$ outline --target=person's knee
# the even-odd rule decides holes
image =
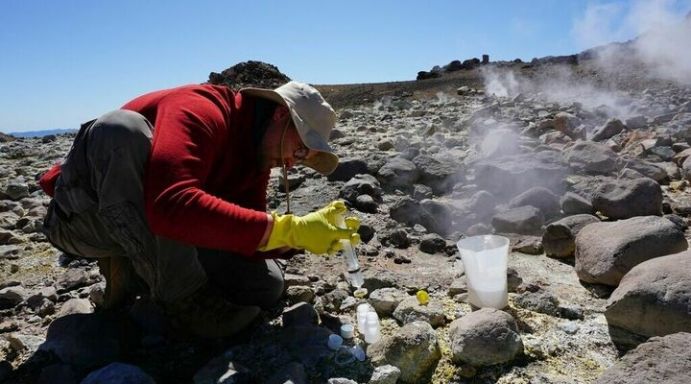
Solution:
[[[112,148],[149,148],[151,144],[151,140],[153,132],[151,124],[144,116],[136,112],[127,110],[116,110],[107,113],[96,120],[90,130],[89,135],[89,146],[96,148],[102,148],[107,145]]]
[[[257,293],[253,300],[255,305],[257,305],[264,309],[270,308],[276,305],[280,301],[284,294],[285,288],[285,282],[281,273],[275,273],[271,272],[263,282],[263,289]]]

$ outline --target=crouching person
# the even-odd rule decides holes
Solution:
[[[343,202],[334,202],[321,209],[303,216],[266,214],[266,190],[271,167],[288,168],[301,163],[323,174],[332,173],[339,161],[327,141],[335,124],[335,114],[316,89],[306,84],[290,82],[274,90],[247,88],[236,92],[227,87],[214,85],[191,85],[149,93],[130,101],[121,108],[82,125],[65,160],[42,176],[39,184],[53,198],[44,222],[44,232],[55,247],[69,254],[96,259],[106,279],[105,307],[119,307],[143,292],[159,303],[174,324],[204,338],[230,336],[247,327],[262,310],[276,304],[284,292],[283,273],[275,259],[288,257],[302,249],[321,254],[336,251],[344,238],[357,243],[358,219],[348,219],[346,228],[336,227],[336,217],[345,213]]]

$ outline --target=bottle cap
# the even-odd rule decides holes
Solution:
[[[354,328],[352,324],[343,324],[340,329],[340,334],[343,339],[351,339],[353,336],[354,332]]]
[[[343,342],[343,338],[340,336],[335,334],[331,334],[328,339],[328,343],[327,344],[330,350],[338,350],[341,346]]]

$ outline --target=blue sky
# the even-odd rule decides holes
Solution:
[[[80,123],[120,106],[133,97],[152,90],[205,81],[211,71],[220,71],[241,61],[260,60],[272,63],[291,78],[315,84],[325,84],[413,80],[417,72],[452,61],[489,54],[492,60],[531,59],[535,57],[576,53],[594,44],[634,37],[638,31],[623,21],[641,1],[522,0],[508,1],[434,1],[359,1],[166,0],[79,1],[75,0],[0,0],[0,132],[77,127]],[[670,13],[682,16],[691,9],[691,0],[662,0],[654,2]]]

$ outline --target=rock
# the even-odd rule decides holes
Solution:
[[[434,234],[427,234],[422,237],[419,247],[421,251],[430,254],[434,254],[443,251],[446,247],[446,241],[440,235]]]
[[[103,314],[75,314],[55,319],[48,328],[46,340],[39,349],[54,353],[62,362],[71,364],[80,369],[90,369],[122,358],[126,351],[130,350],[137,340],[137,336],[131,323],[124,318]]]
[[[90,373],[82,380],[80,384],[156,384],[154,379],[137,366],[116,362],[115,362]]]
[[[319,315],[312,305],[302,302],[285,309],[282,315],[282,322],[284,327],[304,326],[315,325],[319,324]]]
[[[591,201],[575,193],[571,192],[567,192],[561,197],[560,202],[561,208],[564,214],[569,215],[586,214],[590,214],[594,213],[594,210]]]
[[[388,236],[385,236],[384,241],[387,242],[393,246],[400,249],[405,249],[409,247],[411,243],[410,239],[407,232],[403,229],[396,229],[391,232]]]
[[[616,170],[617,166],[616,162],[617,156],[612,150],[605,145],[588,141],[582,141],[575,144],[565,155],[565,159],[575,171],[597,174],[610,174]]]
[[[73,314],[88,314],[93,312],[94,308],[89,300],[85,299],[74,298],[65,302],[60,308],[56,316],[57,317],[61,317]]]
[[[541,186],[559,194],[563,192],[564,186],[564,176],[568,173],[560,154],[549,151],[520,155],[504,156],[497,158],[484,159],[476,162],[474,167],[475,181],[479,189],[487,191],[498,197],[510,197],[534,187]]]
[[[496,309],[484,308],[468,314],[452,322],[449,328],[449,336],[453,357],[453,361],[457,364],[466,363],[476,366],[484,366],[504,363],[512,360],[523,351],[523,344],[515,321],[512,316],[505,312]]]
[[[498,233],[513,233],[530,235],[539,233],[544,222],[544,218],[539,209],[532,206],[523,206],[521,207],[513,208],[495,215],[492,219],[492,225]]]
[[[366,195],[359,195],[356,199],[354,206],[357,210],[362,212],[369,213],[378,213],[378,204],[372,196]]]
[[[646,127],[648,123],[647,124],[647,120],[645,116],[638,115],[627,119],[625,121],[625,125],[630,129],[642,129]]]
[[[613,222],[606,222],[587,224],[576,236],[575,269],[579,278],[585,282],[617,286],[624,275],[635,266],[644,261],[657,257],[680,252],[687,249],[688,245],[683,233],[675,224],[665,218],[654,216],[644,216]]]
[[[581,122],[579,118],[571,114],[564,112],[559,112],[552,121],[552,126],[555,130],[563,133],[575,140],[578,139],[585,139],[585,131],[581,127]]]
[[[387,270],[375,270],[373,267],[364,271],[364,281],[363,288],[365,288],[370,292],[374,291],[381,288],[395,287],[399,284],[398,280],[398,276],[391,272]],[[393,250],[389,249],[385,252],[393,252]]]
[[[613,118],[608,120],[604,125],[594,131],[591,140],[596,141],[601,141],[606,140],[619,133],[626,129],[623,123],[619,119]]]
[[[89,273],[85,270],[80,268],[72,268],[65,271],[58,279],[57,284],[60,289],[69,291],[87,285],[90,281]]]
[[[345,183],[340,192],[339,196],[343,198],[354,205],[360,195],[368,195],[377,200],[381,199],[382,193],[379,181],[374,176],[367,174],[358,174]]]
[[[688,347],[691,342],[691,333],[681,332],[662,337],[653,337],[625,355],[614,365],[609,368],[597,379],[596,384],[645,384],[654,383],[677,384],[686,384],[691,382],[691,351]]]
[[[401,157],[395,157],[382,166],[379,170],[377,176],[383,187],[389,190],[393,190],[397,189],[406,190],[410,188],[418,179],[421,174],[414,163]]]
[[[559,315],[559,301],[557,297],[546,291],[540,290],[541,291],[533,292],[527,291],[522,293],[515,298],[514,301],[517,306],[522,308],[556,317]]]
[[[310,284],[310,280],[307,276],[289,273],[286,273],[284,277],[284,283],[286,287],[287,288],[293,286],[307,286]]]
[[[7,183],[2,193],[3,193],[12,200],[17,201],[29,196],[29,190],[28,185],[24,182],[20,180],[13,180]]]
[[[327,176],[328,181],[347,181],[359,174],[364,174],[368,173],[367,162],[362,159],[346,158],[340,160],[338,165],[334,172]]]
[[[415,201],[411,198],[406,196],[395,201],[390,207],[389,212],[391,218],[399,222],[412,226],[416,224],[420,224],[426,227],[425,224],[433,223],[435,220],[432,215],[420,206],[420,202]]]
[[[46,340],[42,336],[38,336],[21,333],[12,333],[4,337],[10,344],[12,351],[11,353],[18,353],[26,355],[31,355],[41,348]]]
[[[436,335],[430,324],[420,321],[407,324],[391,335],[384,336],[378,341],[369,346],[367,352],[373,365],[375,366],[392,365],[398,367],[401,371],[400,381],[404,383],[416,383],[427,382],[431,369],[435,367],[440,358],[441,354]]]
[[[408,297],[407,293],[396,288],[381,288],[373,291],[369,296],[368,301],[379,315],[381,317],[387,317],[391,315],[399,304],[401,302]]]
[[[381,365],[383,366],[376,367],[373,372],[368,384],[396,384],[401,374],[401,370],[393,365]]]
[[[667,172],[664,167],[653,163],[637,159],[632,159],[627,161],[626,167],[630,169],[635,170],[643,176],[648,177],[654,180],[659,183],[667,183],[669,180],[669,176]]]
[[[433,192],[438,195],[442,195],[450,191],[456,181],[456,175],[458,172],[458,166],[448,161],[441,161],[430,156],[426,155],[417,155],[412,161],[420,172],[419,182],[432,188]]]
[[[507,267],[507,288],[508,292],[516,292],[516,290],[523,282],[523,280],[515,269],[511,267]]]
[[[420,212],[418,212],[419,222],[422,225],[430,231],[438,234],[444,236],[451,232],[453,216],[451,208],[444,200],[425,199],[420,201]]]
[[[614,180],[600,186],[593,196],[593,207],[609,218],[614,219],[625,219],[637,216],[661,215],[662,211],[662,191],[659,184],[651,179],[645,177],[633,180]]]
[[[545,254],[550,257],[559,258],[568,258],[574,256],[576,244],[575,243],[576,236],[582,228],[589,224],[601,221],[595,216],[587,214],[581,214],[579,215],[569,216],[550,224],[546,226],[542,239],[542,243],[544,248]]]
[[[423,321],[429,323],[434,329],[445,324],[446,320],[440,301],[431,300],[425,305],[421,305],[415,296],[410,296],[401,301],[394,311],[392,316],[404,325],[418,321]]]
[[[538,255],[543,253],[543,248],[541,238],[537,236],[529,236],[525,235],[519,237],[511,247],[512,251],[515,251],[527,254]]]
[[[559,198],[552,192],[548,189],[543,187],[534,187],[520,194],[509,201],[509,208],[515,208],[525,206],[532,206],[539,209],[545,218],[550,218],[558,215],[560,210]]]
[[[659,257],[643,262],[634,267],[624,277],[617,288],[608,300],[605,315],[610,326],[615,326],[640,335],[649,336],[661,336],[678,332],[685,332],[691,330],[691,273],[691,252],[687,251],[676,254]]]
[[[12,308],[22,303],[27,299],[29,295],[27,291],[24,287],[20,286],[11,286],[1,289],[0,290],[0,309],[5,309]]]
[[[344,378],[330,378],[327,382],[327,384],[359,384],[355,381],[350,379]]]
[[[315,295],[314,291],[308,286],[290,286],[286,291],[286,295],[290,303],[293,304],[301,302],[310,303],[314,301]]]

